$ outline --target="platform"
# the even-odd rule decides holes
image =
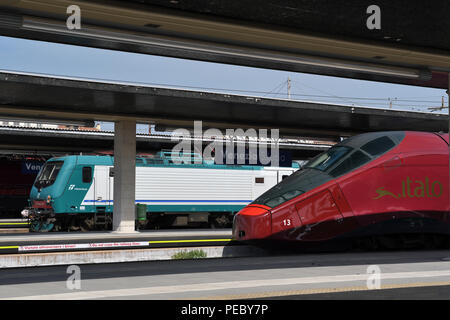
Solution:
[[[27,219],[0,219],[0,229],[7,228],[28,228],[28,226],[29,224]]]
[[[26,235],[20,234],[0,234],[0,254],[23,254],[21,253],[76,251],[115,249],[154,248],[159,248],[197,246],[217,245],[221,246],[230,244],[231,240],[231,229],[206,230],[194,229],[192,230],[157,230],[141,231],[133,233],[99,232],[89,232],[83,233],[79,232],[51,233],[46,234],[38,233],[31,233]]]

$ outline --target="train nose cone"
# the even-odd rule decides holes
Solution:
[[[270,207],[265,206],[261,205],[249,205],[240,211],[239,211],[234,218],[233,225],[233,240],[245,240],[262,239],[270,236],[271,232],[271,222]]]

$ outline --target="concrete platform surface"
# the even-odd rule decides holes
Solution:
[[[351,297],[371,299],[367,293],[379,293],[375,299],[404,299],[405,297],[417,299],[450,299],[448,295],[450,283],[450,250],[439,251],[405,251],[302,254],[265,256],[241,258],[182,260],[91,265],[57,266],[34,268],[6,269],[0,270],[0,299],[7,299],[252,299],[276,297],[285,299],[307,297],[317,294],[317,299],[328,293],[334,293],[337,298],[349,298],[348,292],[353,292]],[[393,292],[386,289],[403,289],[395,296],[383,292]]]
[[[169,230],[154,230],[142,231],[131,233],[103,232],[63,232],[41,233],[29,233],[25,235],[15,234],[0,234],[0,245],[23,243],[38,242],[44,243],[49,241],[54,242],[80,241],[97,240],[116,240],[131,239],[135,240],[169,238],[187,238],[218,237],[231,237],[231,229],[215,229],[211,230],[205,229],[173,229]]]
[[[13,234],[0,234],[0,260],[6,259],[5,255],[21,255],[33,253],[45,253],[78,252],[77,258],[83,251],[120,250],[166,248],[205,246],[223,246],[240,245],[240,243],[231,241],[231,230],[227,229],[207,230],[177,230],[155,231],[146,231],[131,233],[104,232],[74,233],[50,233],[46,234],[38,233],[31,233],[27,235]],[[27,258],[28,264],[35,265],[47,264],[49,258],[46,256],[45,260],[34,258],[37,262],[33,262]],[[86,257],[90,256],[94,259],[103,261],[100,255],[86,254],[82,261],[88,261]],[[122,259],[118,253],[113,254],[117,257],[113,259],[108,258],[108,262],[118,262]],[[28,265],[21,262],[12,263],[3,263],[3,266],[19,265],[17,266]],[[63,260],[70,263],[67,254]],[[128,261],[133,261],[140,260],[140,258],[133,259],[130,257]],[[143,260],[153,260],[147,258]]]

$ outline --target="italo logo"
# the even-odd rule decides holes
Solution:
[[[425,181],[421,180],[414,180],[407,176],[406,180],[402,180],[402,192],[400,193],[393,192],[385,189],[385,187],[381,187],[376,189],[377,196],[372,199],[376,200],[386,196],[392,197],[396,199],[405,198],[430,198],[435,197],[439,198],[443,192],[443,187],[441,182],[437,180],[430,182],[429,176],[425,178]]]

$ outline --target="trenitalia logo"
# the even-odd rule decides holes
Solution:
[[[425,181],[419,180],[412,180],[407,176],[406,180],[402,181],[402,193],[397,193],[386,190],[384,186],[376,189],[377,196],[372,199],[377,200],[383,197],[388,196],[392,197],[396,199],[407,198],[431,198],[433,197],[438,198],[442,195],[443,189],[442,183],[440,181],[436,180],[431,183],[431,185],[428,177],[425,178]]]

